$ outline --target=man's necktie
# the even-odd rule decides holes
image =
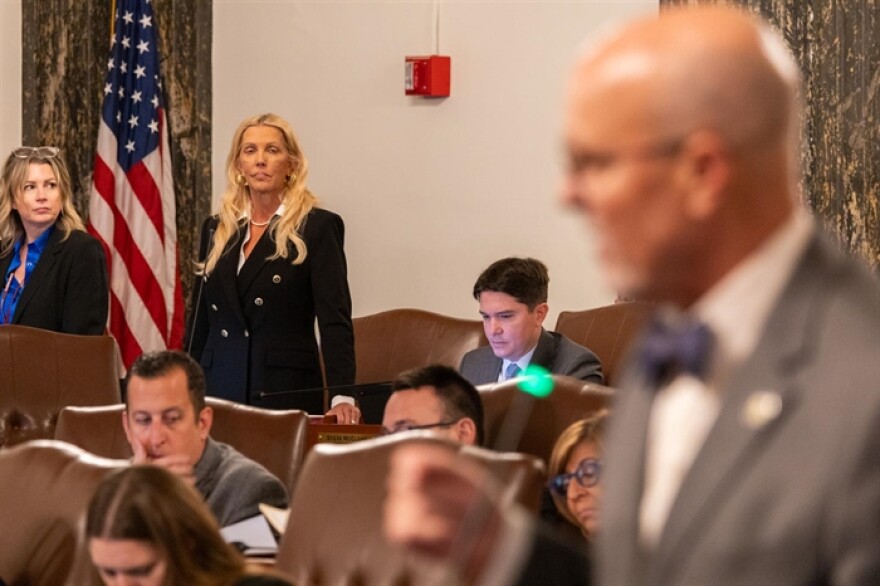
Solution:
[[[514,378],[520,374],[521,370],[517,363],[513,362],[508,365],[508,366],[505,372],[505,380],[509,379]]]
[[[659,386],[680,373],[689,373],[699,378],[703,377],[708,366],[713,342],[713,335],[707,326],[699,322],[692,321],[670,324],[655,318],[648,326],[647,334],[640,352],[640,362],[648,380]]]

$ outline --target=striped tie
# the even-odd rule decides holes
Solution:
[[[521,370],[517,363],[513,362],[508,365],[508,366],[505,372],[505,380],[509,379],[514,378],[520,374]]]

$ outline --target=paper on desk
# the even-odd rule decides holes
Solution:
[[[282,509],[263,503],[259,503],[259,509],[273,529],[280,535],[284,534],[287,524],[290,512],[290,509]]]
[[[261,514],[230,525],[221,529],[221,534],[226,542],[231,543],[239,542],[245,544],[247,548],[242,552],[246,555],[269,555],[277,553],[277,544],[265,517]]]

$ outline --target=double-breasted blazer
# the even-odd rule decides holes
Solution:
[[[637,367],[629,368],[617,394],[606,447],[607,473],[604,477],[602,527],[598,545],[601,585],[767,585],[880,584],[880,283],[861,266],[843,256],[818,234],[812,241],[771,313],[752,356],[731,376],[722,392],[720,413],[681,484],[656,548],[647,553],[638,546],[639,512],[644,480],[646,431],[655,392]]]
[[[46,245],[24,288],[21,292],[11,323],[65,333],[85,335],[101,335],[106,329],[109,305],[109,290],[107,266],[103,246],[93,237],[83,230],[72,230],[67,239],[63,239],[63,231],[56,227],[50,235]],[[0,276],[5,276],[12,259],[13,252],[0,259]]]
[[[208,395],[259,406],[261,394],[323,387],[315,329],[316,317],[329,386],[352,384],[356,378],[350,296],[344,250],[344,223],[339,215],[316,208],[308,215],[300,231],[308,250],[303,264],[291,264],[297,252],[291,244],[289,258],[268,259],[276,249],[268,228],[256,244],[242,267],[238,270],[240,250],[247,225],[242,222],[236,237],[231,238],[213,271],[206,277],[197,279],[193,291],[193,308],[187,329],[186,344],[191,354],[205,369]],[[206,258],[218,221],[218,217],[210,217],[203,225],[199,258]]]

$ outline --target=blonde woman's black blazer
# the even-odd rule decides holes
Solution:
[[[275,393],[323,387],[314,323],[317,318],[329,386],[353,384],[355,375],[354,347],[346,260],[344,252],[344,223],[339,215],[320,209],[313,209],[300,231],[307,245],[307,258],[301,265],[291,264],[297,252],[290,246],[290,257],[268,260],[276,247],[267,229],[238,273],[237,267],[246,224],[241,223],[237,236],[231,239],[211,274],[206,279],[198,278],[192,293],[193,309],[187,330],[187,346],[191,354],[205,369],[208,395],[254,405],[262,404],[261,393]],[[205,223],[202,231],[200,257],[205,259],[219,218],[211,217]]]

